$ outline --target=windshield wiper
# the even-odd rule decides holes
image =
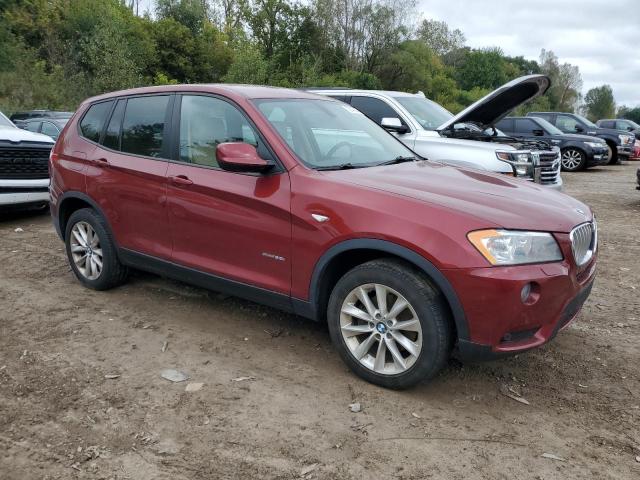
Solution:
[[[376,166],[390,165],[402,163],[407,162],[417,161],[419,159],[415,156],[399,156],[389,161],[378,163]]]
[[[336,170],[341,170],[361,168],[369,167],[372,165],[366,164],[361,164],[346,163],[342,164],[316,167],[314,168],[319,171]]]

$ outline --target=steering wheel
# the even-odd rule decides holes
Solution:
[[[352,144],[346,141],[342,141],[337,143],[331,148],[329,150],[323,158],[328,159],[332,157],[334,153],[340,149],[340,148],[347,147],[349,148],[349,157],[351,157],[352,153]]]

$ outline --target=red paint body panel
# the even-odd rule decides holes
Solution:
[[[177,163],[172,163],[169,167],[168,176],[182,175],[194,181],[193,185],[185,187],[168,184],[168,199],[169,231],[173,240],[172,260],[177,263],[285,294],[290,294],[291,276],[290,249],[291,241],[290,198],[289,175],[285,173],[268,176],[247,175]]]
[[[333,246],[352,239],[381,239],[408,249],[430,262],[449,281],[462,305],[469,332],[467,341],[491,347],[495,353],[521,350],[544,343],[554,335],[567,306],[593,279],[596,259],[580,271],[574,263],[568,233],[579,224],[594,218],[587,206],[569,196],[513,178],[425,162],[416,162],[352,170],[318,171],[305,167],[252,103],[252,98],[319,98],[296,90],[224,85],[179,85],[138,89],[92,98],[82,105],[61,136],[54,150],[58,159],[52,163],[52,200],[69,191],[85,192],[105,214],[119,247],[125,248],[302,300],[309,300],[313,273],[321,257]],[[236,104],[251,119],[282,166],[278,173],[262,175],[245,174],[169,161],[127,155],[105,149],[79,137],[76,123],[90,102],[115,96],[168,92],[198,92],[218,95]],[[564,261],[548,264],[492,268],[465,237],[471,230],[501,228],[553,232],[563,251]],[[527,306],[519,297],[523,286],[531,281],[538,285],[539,300]],[[502,343],[505,334],[537,328],[535,335],[522,343]],[[317,222],[312,213],[328,217],[327,222]],[[56,217],[59,206],[54,200],[51,213]],[[108,165],[94,163],[104,158]]]

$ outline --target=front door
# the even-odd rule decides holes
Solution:
[[[173,241],[172,262],[229,279],[288,295],[290,291],[291,266],[290,261],[291,238],[290,185],[288,173],[282,169],[265,175],[229,172],[221,169],[216,160],[216,146],[225,142],[244,142],[256,145],[263,141],[246,117],[235,105],[220,97],[184,94],[179,100],[178,161],[170,164],[168,171],[168,209],[170,229]],[[262,144],[259,152],[266,150]]]

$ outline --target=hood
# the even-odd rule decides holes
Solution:
[[[24,130],[17,127],[4,126],[0,126],[0,141],[7,141],[12,143],[27,142],[32,142],[53,144],[55,142],[49,136]]]
[[[625,135],[633,137],[634,135],[632,132],[621,130],[606,128],[602,128],[599,127],[595,128],[588,128],[585,132],[581,132],[582,135],[594,135],[601,134],[617,136],[618,135]]]
[[[529,75],[520,77],[505,84],[471,105],[441,125],[437,130],[444,130],[460,123],[472,123],[484,130],[502,119],[520,105],[545,93],[550,86],[550,78],[544,75]]]
[[[564,140],[568,140],[584,142],[590,142],[601,143],[606,145],[606,142],[598,137],[580,134],[564,134],[560,135],[555,135]]]
[[[505,143],[504,144],[494,143],[488,141],[484,141],[463,139],[458,139],[451,137],[434,136],[429,134],[430,132],[422,130],[418,130],[416,136],[416,140],[421,141],[423,140],[428,142],[441,144],[447,146],[455,146],[467,149],[471,148],[476,149],[481,149],[490,152],[494,152],[498,150],[516,150],[515,147]],[[427,154],[426,158],[430,158]]]
[[[425,161],[386,166],[325,172],[335,180],[383,191],[400,196],[407,197],[479,219],[489,228],[499,228],[568,233],[577,225],[593,218],[590,208],[574,198],[536,184],[503,175],[487,173],[481,171],[447,166]]]

